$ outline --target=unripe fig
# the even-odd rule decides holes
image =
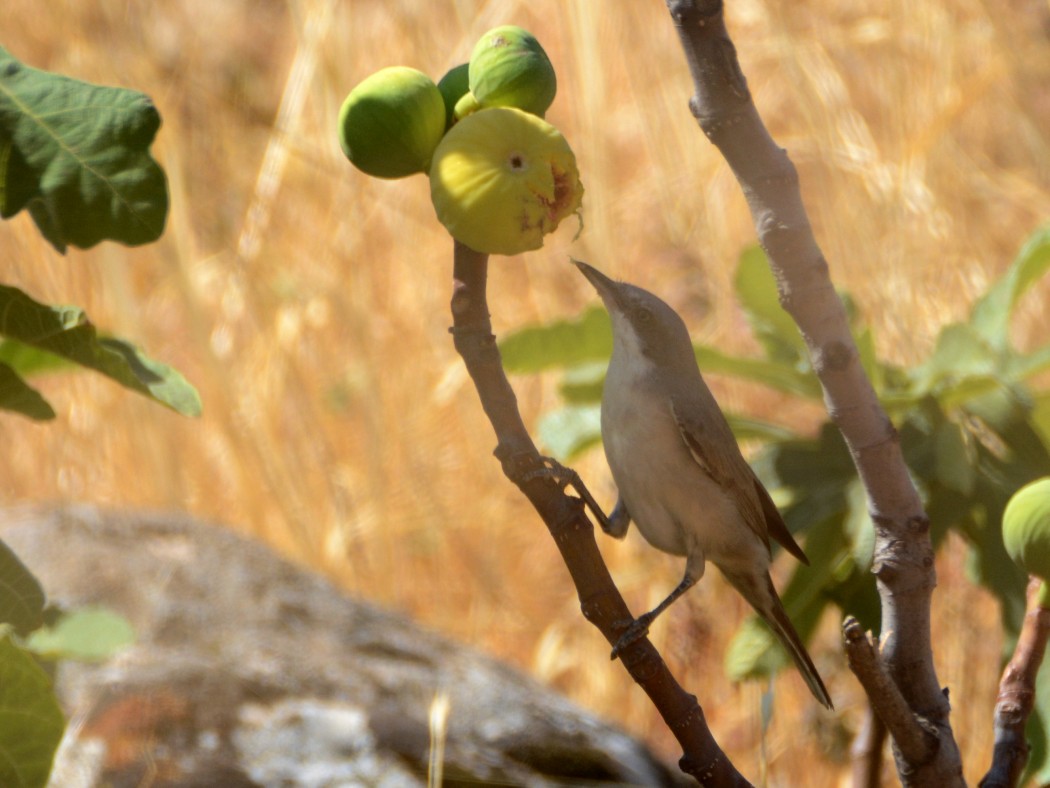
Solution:
[[[1003,514],[1002,531],[1004,544],[1008,553],[1028,574],[1037,576],[1045,581],[1050,579],[1050,477],[1044,477],[1023,487],[1012,496]],[[1041,594],[1045,601],[1047,589],[1045,582]]]
[[[446,116],[446,129],[451,127],[456,119],[454,113],[457,102],[469,91],[469,63],[463,63],[449,70],[436,85],[441,93],[444,101]]]
[[[565,217],[578,211],[583,193],[573,152],[558,130],[536,116],[514,108],[480,109],[460,120],[444,137],[435,152],[430,172],[431,195],[438,218],[454,238],[478,252],[511,255],[541,247],[545,235],[553,231]]]
[[[545,52],[535,37],[527,31],[517,26],[507,25],[491,30],[482,36],[473,50],[469,65],[469,88],[483,108],[505,106],[519,108],[542,118],[554,99],[556,92],[556,73]]]
[[[339,120],[339,137],[342,150],[356,167],[367,174],[383,178],[399,178],[428,170],[433,153],[445,130],[445,105],[438,87],[424,74],[409,67],[387,67],[369,76],[351,91],[342,105]]]

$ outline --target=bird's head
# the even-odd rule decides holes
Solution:
[[[684,366],[695,368],[696,364],[691,341],[683,320],[669,305],[652,293],[634,285],[613,280],[583,261],[572,261],[595,288],[602,299],[611,317],[614,337],[614,348],[629,358],[638,357],[661,368]]]

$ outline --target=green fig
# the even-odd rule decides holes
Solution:
[[[555,71],[543,48],[532,34],[518,26],[506,25],[489,31],[483,35],[474,48],[469,62],[469,88],[482,107],[516,107],[542,118],[554,99],[557,85]]]
[[[444,101],[446,114],[446,129],[451,127],[457,119],[454,113],[457,102],[469,92],[469,63],[463,63],[449,70],[436,85],[441,93]]]
[[[469,91],[462,95],[455,105],[453,113],[454,116],[453,123],[457,122],[472,113],[482,109],[482,108],[474,95]]]
[[[1012,496],[1003,514],[1002,534],[1005,547],[1009,555],[1029,574],[1045,580],[1050,579],[1050,477],[1044,477],[1023,487]],[[1047,594],[1047,586],[1045,581],[1040,596],[1045,605]]]
[[[342,106],[339,118],[339,139],[343,152],[356,167],[367,174],[382,178],[399,178],[428,170],[433,153],[445,131],[446,112],[441,92],[429,77],[414,69],[406,67],[387,67],[367,77],[350,92]]]

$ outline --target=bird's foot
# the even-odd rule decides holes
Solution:
[[[649,612],[632,621],[628,627],[616,642],[611,652],[610,659],[615,660],[621,655],[622,651],[635,642],[648,634],[649,627],[654,617]]]
[[[583,501],[590,510],[604,531],[609,532],[610,527],[610,521],[596,501],[576,471],[563,465],[556,459],[546,456],[541,456],[542,466],[522,475],[523,482],[542,477],[552,478],[563,490],[570,485],[580,496]]]

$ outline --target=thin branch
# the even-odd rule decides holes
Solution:
[[[936,730],[930,733],[912,713],[898,688],[884,668],[877,649],[855,618],[848,616],[843,627],[844,642],[849,666],[861,684],[874,710],[900,749],[907,763],[924,764],[930,760],[937,746]]]
[[[601,631],[611,645],[617,641],[632,618],[603,561],[594,538],[594,528],[585,513],[581,499],[566,495],[532,442],[518,411],[516,398],[503,369],[490,320],[486,295],[487,257],[457,242],[454,251],[454,279],[451,306],[453,317],[452,335],[457,352],[462,356],[479,395],[484,410],[495,431],[498,445],[495,452],[507,477],[518,486],[539,513],[555,541],[577,589],[584,616]],[[625,653],[624,666],[647,694],[684,750],[679,766],[705,786],[749,786],[716,743],[696,698],[683,690],[649,641],[642,637]]]
[[[1043,660],[1050,631],[1050,610],[1040,605],[1042,580],[1032,577],[1027,588],[1027,611],[1013,656],[1002,675],[994,716],[995,741],[992,766],[979,784],[979,788],[1011,788],[1018,784],[1028,760],[1030,747],[1025,737],[1025,726],[1034,706],[1036,676]]]
[[[776,279],[781,303],[799,325],[822,385],[829,414],[842,433],[866,490],[876,533],[874,570],[882,603],[883,663],[914,715],[929,721],[938,731],[939,743],[934,760],[924,764],[910,763],[896,755],[898,773],[906,785],[962,785],[961,759],[949,724],[949,705],[934,671],[930,633],[930,601],[936,581],[928,521],[904,463],[896,431],[880,404],[859,360],[844,309],[831,283],[827,263],[815,240],[801,198],[797,171],[785,152],[771,138],[756,109],[726,28],[721,0],[666,0],[693,78],[695,93],[689,105],[706,137],[719,148],[740,183]]]
[[[854,738],[850,750],[852,784],[853,788],[878,788],[882,785],[881,775],[883,759],[883,753],[887,732],[886,728],[877,714],[869,699],[862,722],[861,728]]]

